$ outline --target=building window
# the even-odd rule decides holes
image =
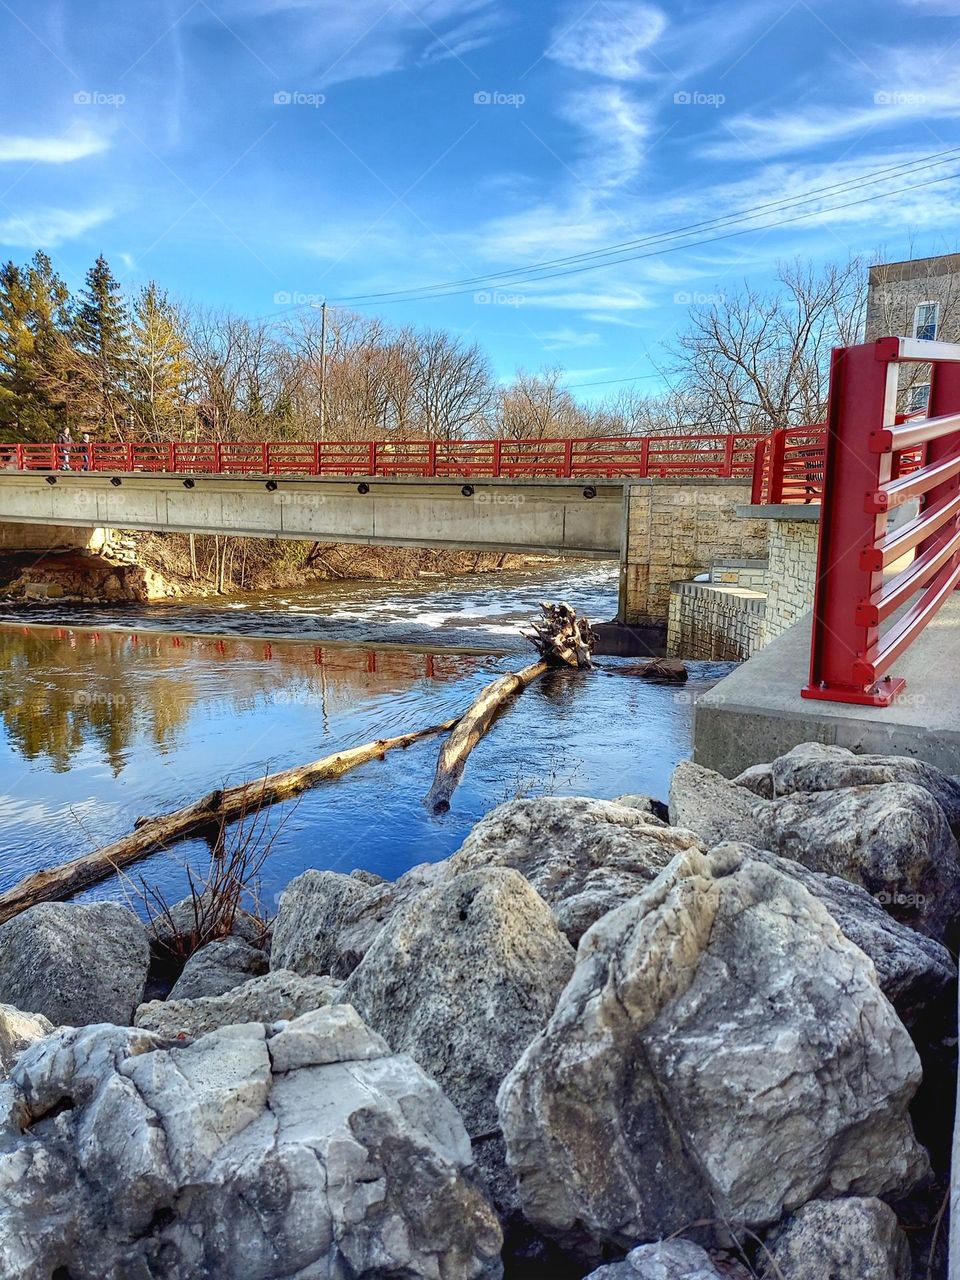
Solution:
[[[914,313],[914,337],[921,340],[929,341],[936,340],[939,316],[939,303],[927,301],[918,304]]]
[[[909,388],[908,395],[908,412],[926,411],[929,397],[930,385],[928,382],[914,384]]]

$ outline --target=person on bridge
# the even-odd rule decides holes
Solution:
[[[57,436],[60,457],[59,462],[59,469],[66,471],[71,470],[71,451],[70,447],[73,442],[73,437],[69,425]]]

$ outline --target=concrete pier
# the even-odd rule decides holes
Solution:
[[[839,745],[861,752],[908,755],[934,764],[949,773],[960,773],[960,599],[956,594],[899,660],[891,674],[905,677],[908,685],[889,708],[877,708],[803,699],[799,690],[807,682],[810,648],[811,619],[809,615],[771,642],[699,699],[695,708],[694,757],[697,762],[731,777],[752,764],[769,760],[806,740]]]

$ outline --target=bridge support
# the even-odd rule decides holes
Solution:
[[[766,554],[767,530],[766,521],[737,518],[736,507],[750,501],[750,485],[740,480],[696,478],[638,480],[626,485],[620,582],[618,621],[633,626],[667,623],[671,581],[688,580],[707,570],[715,559],[762,559]]]
[[[0,554],[5,553],[68,551],[89,551],[95,555],[103,550],[108,538],[107,530],[97,528],[89,528],[52,524],[37,524],[0,522]]]

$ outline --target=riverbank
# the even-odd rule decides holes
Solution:
[[[424,577],[484,574],[556,562],[547,558],[528,555],[338,544],[327,544],[203,536],[107,531],[107,539],[97,553],[75,550],[14,553],[0,555],[0,597],[10,605],[31,609],[38,599],[105,605],[160,602],[172,599],[220,598],[334,581],[357,582],[404,582]]]
[[[241,910],[212,911],[209,893],[143,921],[112,903],[37,906],[0,928],[0,1071],[9,1077],[0,1135],[0,1274],[38,1280],[66,1271],[82,1280],[144,1272],[163,1280],[306,1274],[507,1280],[881,1280],[946,1277],[951,1108],[956,1072],[955,947],[960,916],[960,784],[928,767],[810,744],[732,781],[684,762],[656,794],[518,798],[487,812],[449,855],[385,880],[369,871],[363,837],[381,822],[373,808],[355,812],[356,842],[338,873],[312,867],[288,881],[269,919]]]

